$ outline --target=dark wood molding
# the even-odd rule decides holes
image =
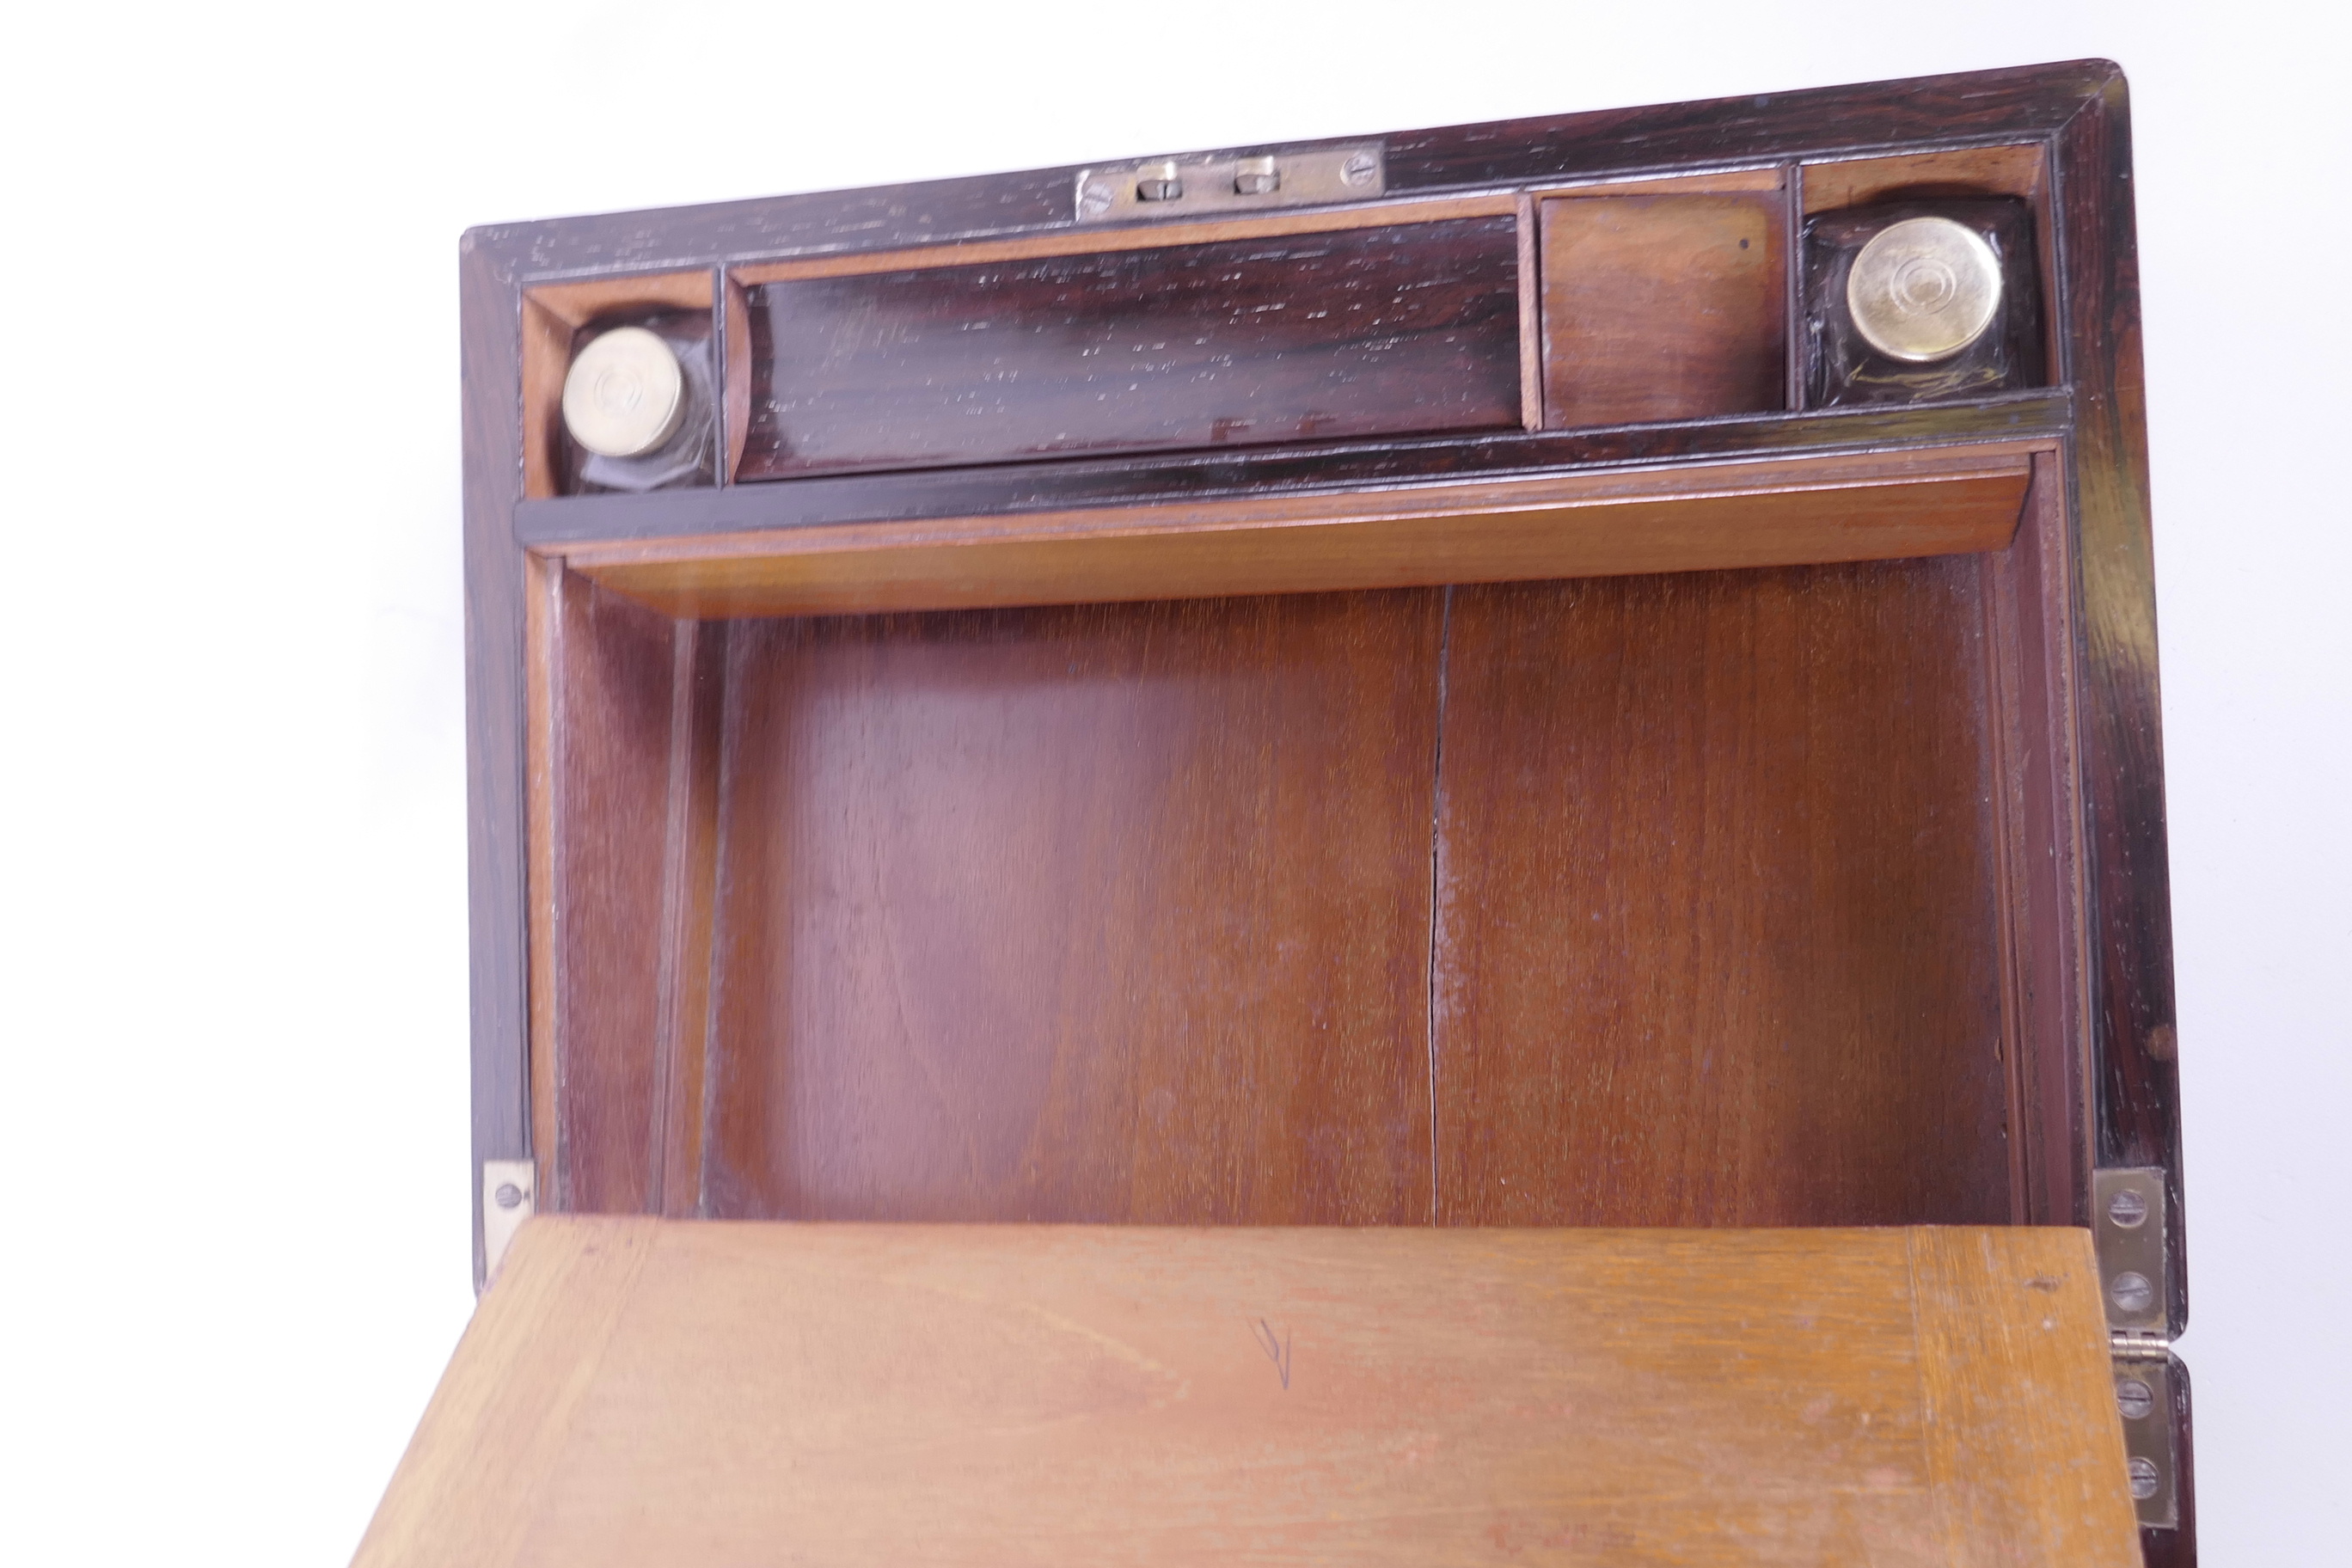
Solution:
[[[2170,1204],[2170,1317],[2176,1333],[2187,1324],[2188,1300],[2162,741],[2127,91],[2117,73],[2066,124],[2058,137],[2054,184],[2063,370],[2076,390],[2074,481],[2082,606],[2077,622],[2083,675],[2082,733],[2094,980],[2095,1134],[2100,1164],[2165,1166]]]
[[[1412,483],[1518,478],[1631,466],[1852,453],[2061,437],[2071,426],[2070,395],[2055,387],[1941,406],[1754,416],[1568,432],[1509,432],[1450,438],[1304,444],[1251,451],[1087,459],[803,479],[641,496],[601,495],[521,501],[514,510],[514,539],[527,548],[548,551],[620,541],[707,536],[835,524],[1349,491]]]
[[[2040,138],[2055,132],[2122,76],[2112,61],[2090,59],[1957,75],[1630,108],[1399,133],[1386,137],[1389,195],[1402,195],[1768,163],[1929,143],[1950,145]],[[525,282],[789,257],[886,249],[1071,227],[1076,163],[1057,168],[681,207],[478,226],[467,237]],[[1340,139],[1285,144],[1294,148],[1340,145]]]

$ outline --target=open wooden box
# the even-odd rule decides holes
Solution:
[[[2185,1316],[2154,639],[2123,80],[2098,62],[1285,148],[474,231],[465,256],[478,1150],[487,1274],[526,1215],[1129,1226],[1423,1226],[1325,1305],[1349,1322],[1391,1320],[1401,1283],[1484,1268],[1444,1227],[1706,1227],[1705,1275],[1789,1289],[1788,1245],[1827,1278],[1884,1253],[1884,1226],[2091,1226],[2098,1262],[2024,1272],[2032,1292],[1957,1296],[1991,1343],[2058,1295],[2105,1339],[2094,1387],[2017,1370],[2003,1417],[2041,1433],[2031,1475],[2097,1469],[2089,1493],[2014,1504],[2059,1533],[1928,1531],[1921,1561],[2110,1560],[2084,1531],[2137,1510],[2151,1561],[2190,1562],[2186,1378],[2168,1350]],[[2008,357],[1972,384],[1841,377],[1836,297],[1809,273],[1838,220],[1937,202],[2004,215]],[[512,1368],[493,1351],[562,1305],[585,1256],[663,1257],[747,1315],[631,1319],[646,1335],[728,1335],[808,1297],[656,1228],[554,1232],[541,1221],[453,1373],[362,1559],[418,1561],[423,1498]],[[973,1230],[775,1230],[744,1249],[851,1247],[1050,1297],[1108,1278],[1268,1278],[1338,1242],[1249,1231],[1196,1256],[1199,1232]],[[642,494],[585,479],[556,405],[574,348],[617,322],[669,323],[707,389],[693,465]],[[1759,1560],[1661,1504],[1606,1539],[1668,1561]],[[1817,1374],[1864,1354],[1866,1310],[1809,1315]],[[1253,1534],[1281,1561],[1378,1556],[1366,1535]],[[1612,1279],[1618,1306],[1672,1298],[1658,1237]],[[1129,1517],[1122,1561],[1217,1552]],[[1722,1451],[1759,1463],[1783,1426],[1717,1415]],[[582,1549],[578,1512],[483,1562]],[[1798,1531],[1790,1560],[1842,1560],[1862,1547]],[[1987,1438],[1920,1495],[1966,1495]],[[1695,1305],[1663,1352],[1728,1331]],[[1498,1375],[1452,1363],[1414,1400]],[[1252,194],[1243,174],[1265,156],[1288,185]],[[1119,1484],[1152,1489],[1150,1440]],[[936,1311],[905,1334],[954,1340]]]

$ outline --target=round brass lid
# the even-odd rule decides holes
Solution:
[[[566,376],[562,400],[562,417],[572,437],[592,453],[609,458],[635,458],[658,448],[676,432],[684,414],[684,377],[675,354],[660,337],[643,327],[626,326],[610,330],[593,340],[576,354]]]
[[[1910,363],[1928,363],[1948,357],[1973,343],[1990,322],[2000,302],[2002,283],[1998,258],[1985,239],[1969,227],[1945,217],[1924,216],[1902,220],[1875,234],[1863,247],[1849,271],[1846,292],[1850,315],[1862,336],[1883,355]]]

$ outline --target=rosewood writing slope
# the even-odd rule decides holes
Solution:
[[[2193,1562],[2186,1376],[2168,1349],[2187,1306],[2126,88],[2112,65],[2082,63],[477,230],[463,241],[478,1266],[496,1280],[360,1552],[365,1564],[424,1563]]]

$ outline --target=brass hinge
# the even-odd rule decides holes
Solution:
[[[2175,1369],[2170,1334],[2165,1171],[2156,1167],[2095,1169],[2093,1174],[2093,1229],[2111,1345],[2117,1406],[2123,1427],[2131,1492],[2142,1526],[2176,1529],[2179,1518],[2175,1428]]]

